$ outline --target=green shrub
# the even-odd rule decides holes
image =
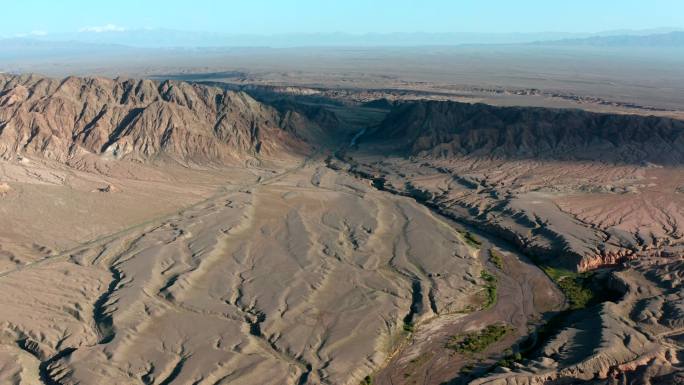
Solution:
[[[489,261],[497,267],[498,269],[503,270],[504,267],[503,262],[503,255],[495,250],[490,248],[489,253]]]
[[[478,353],[484,351],[492,344],[500,340],[508,333],[512,330],[508,325],[502,324],[492,324],[479,331],[453,336],[447,344],[447,348],[451,349],[459,353]]]
[[[566,297],[569,303],[570,310],[575,310],[585,308],[595,299],[595,295],[588,285],[591,278],[591,274],[583,273],[577,273],[567,270],[546,266],[543,269],[551,279],[555,282]]]
[[[508,355],[504,358],[500,360],[497,362],[497,366],[502,367],[513,368],[513,367],[515,363],[519,363],[521,362],[523,358],[521,353],[517,352],[517,353]]]
[[[495,304],[497,299],[497,277],[485,270],[481,270],[481,277],[485,282],[485,293],[486,295],[484,304],[482,309],[487,309]]]
[[[475,248],[479,248],[482,244],[482,242],[474,235],[471,232],[467,231],[459,231],[459,232],[463,237],[465,242],[469,245]]]

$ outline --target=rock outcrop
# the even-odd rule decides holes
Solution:
[[[20,154],[29,154],[67,163],[88,154],[117,159],[125,158],[145,161],[160,158],[168,158],[184,163],[225,163],[253,156],[269,157],[285,153],[306,151],[307,146],[295,131],[292,121],[299,121],[271,107],[258,102],[244,93],[173,81],[132,80],[71,77],[59,80],[30,75],[14,76],[0,74],[0,157],[7,159]]]

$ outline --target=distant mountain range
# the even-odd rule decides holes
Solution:
[[[488,34],[476,33],[397,33],[385,34],[375,33],[354,35],[342,33],[320,34],[269,35],[233,35],[199,32],[189,32],[173,30],[126,30],[122,31],[90,32],[26,37],[0,38],[0,58],[6,65],[0,67],[4,71],[16,69],[8,63],[42,62],[49,59],[66,59],[73,60],[103,58],[139,57],[166,53],[203,54],[226,50],[260,48],[273,49],[296,47],[350,47],[363,48],[384,47],[388,48],[476,46],[497,45],[501,47],[641,47],[684,48],[684,30],[619,31],[605,32],[601,34],[539,33]]]
[[[13,38],[0,40],[0,59],[11,59],[16,58],[27,59],[47,57],[56,58],[66,56],[75,56],[89,54],[96,54],[109,53],[107,54],[130,52],[137,49],[125,45],[107,44],[72,41],[50,41],[27,38]]]
[[[623,35],[601,36],[595,36],[584,38],[565,39],[550,41],[543,41],[535,42],[535,44],[544,45],[582,46],[620,47],[684,47],[684,31],[674,31],[666,33],[643,35]]]
[[[590,44],[594,41],[622,41],[631,39],[636,42],[649,36],[655,36],[684,33],[684,30],[664,29],[633,31],[628,30],[603,32],[598,34],[555,32],[521,33],[428,33],[424,32],[406,33],[372,33],[360,34],[338,33],[286,34],[267,35],[231,34],[163,29],[141,29],[129,30],[100,30],[30,36],[31,41],[42,42],[75,42],[83,44],[116,45],[143,48],[199,48],[232,47],[271,47],[275,48],[313,46],[415,46],[440,45],[520,44],[552,41],[559,44],[569,44],[575,43]],[[16,37],[0,40],[0,49],[4,49],[8,41],[17,41]],[[17,40],[25,43],[29,41],[26,37]]]
[[[271,47],[276,48],[310,46],[410,46],[433,45],[490,44],[511,44],[531,42],[541,40],[551,40],[575,38],[587,36],[567,33],[514,33],[510,34],[460,33],[381,33],[354,34],[338,33],[255,35],[241,34],[243,35],[158,29],[148,30],[135,30],[95,32],[84,32],[38,36],[32,36],[31,39],[45,42],[64,41],[94,44],[121,45],[144,48],[171,48],[253,47]]]

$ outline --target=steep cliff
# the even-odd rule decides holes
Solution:
[[[572,160],[595,160],[616,163],[635,163],[648,162],[668,164],[678,164],[684,161],[684,122],[667,118],[612,114],[600,114],[577,110],[522,107],[499,107],[481,104],[470,104],[451,102],[424,101],[403,104],[395,107],[379,127],[368,137],[375,140],[391,140],[403,151],[411,155],[421,154],[439,157],[466,155],[505,159]]]

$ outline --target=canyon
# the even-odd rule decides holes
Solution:
[[[301,92],[302,88],[242,87],[220,82],[187,82],[183,79],[65,78],[0,74],[0,217],[0,302],[0,382],[22,384],[468,384],[684,384],[684,276],[682,232],[684,216],[684,124],[672,110],[619,105],[617,112],[593,111],[564,108],[509,106],[397,96],[394,91],[375,93]]]

